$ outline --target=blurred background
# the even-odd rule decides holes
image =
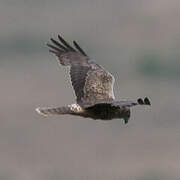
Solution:
[[[176,180],[180,179],[180,120],[179,116],[180,104],[180,0],[153,0],[149,1],[137,0],[50,0],[0,0],[0,84],[0,180],[7,180],[116,180]],[[51,37],[56,38],[59,33],[69,42],[76,40],[82,46],[86,53],[113,74],[116,78],[115,89],[115,98],[135,99],[147,96],[152,100],[152,107],[133,107],[130,122],[125,126],[121,120],[116,120],[105,122],[69,116],[62,116],[42,117],[35,112],[35,108],[41,106],[60,106],[73,103],[75,99],[69,78],[68,71],[62,67],[57,66],[56,58],[48,52],[45,44]]]

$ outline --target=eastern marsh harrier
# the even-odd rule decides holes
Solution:
[[[130,107],[138,105],[151,105],[149,100],[146,96],[144,99],[140,98],[135,101],[119,101],[115,100],[113,91],[114,81],[114,77],[107,71],[101,66],[97,64],[91,59],[89,57],[79,45],[76,41],[73,41],[74,48],[69,44],[58,34],[58,41],[51,38],[51,44],[46,44],[50,48],[49,51],[57,56],[60,65],[66,66],[70,66],[70,74],[72,85],[74,89],[76,97],[76,103],[62,107],[52,108],[37,108],[36,111],[44,116],[56,114],[57,115],[67,114],[80,116],[84,117],[88,117],[93,119],[110,120],[117,118],[120,119],[124,119],[124,122],[127,123],[130,117]]]

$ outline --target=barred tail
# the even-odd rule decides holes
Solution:
[[[61,115],[66,114],[71,114],[74,112],[69,108],[71,107],[65,106],[64,107],[50,108],[36,108],[36,111],[40,114],[45,116],[52,115],[58,115],[63,114]]]

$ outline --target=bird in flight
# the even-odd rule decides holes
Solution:
[[[115,100],[113,89],[114,83],[114,77],[100,65],[96,64],[94,60],[92,60],[78,44],[76,41],[72,41],[74,46],[72,46],[67,42],[58,34],[58,40],[50,39],[52,44],[47,43],[50,52],[57,56],[59,64],[63,66],[70,66],[70,74],[72,85],[74,89],[76,97],[76,102],[77,103],[61,107],[51,108],[37,108],[36,111],[40,114],[45,116],[52,115],[62,115],[67,114],[80,116],[95,119],[106,120],[119,119],[123,119],[125,124],[128,123],[130,116],[130,107],[138,105],[150,105],[150,100],[146,97],[143,99],[138,97],[137,101],[119,101]]]

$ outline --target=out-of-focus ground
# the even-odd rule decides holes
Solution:
[[[106,0],[76,0],[46,1],[0,0],[0,21],[1,25],[0,32],[0,180],[80,180],[121,180],[159,180],[180,179],[180,120],[179,116],[180,106],[180,1],[174,0],[153,0],[149,1],[131,0],[110,1]],[[107,122],[95,121],[78,117],[64,116],[42,117],[35,112],[35,108],[39,106],[59,106],[75,102],[67,72],[64,68],[58,67],[55,58],[49,54],[45,44],[51,37],[55,37],[60,32],[68,41],[77,40],[89,55],[113,74],[116,78],[115,93],[117,99],[123,98],[134,99],[147,96],[152,100],[152,107],[136,107],[132,109],[132,115],[128,125],[124,125],[120,119]]]

